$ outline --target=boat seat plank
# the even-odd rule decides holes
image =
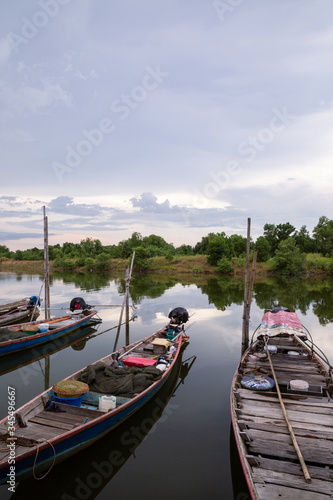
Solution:
[[[271,440],[257,439],[253,441],[248,442],[248,448],[250,453],[285,459],[297,460],[297,455],[291,441],[289,445],[284,442],[275,441]],[[333,453],[328,452],[327,448],[321,448],[317,447],[315,442],[312,446],[302,447],[300,446],[305,462],[329,465],[333,465]]]
[[[316,398],[313,396],[311,396],[311,401],[304,401],[304,396],[296,394],[290,393],[282,393],[282,395],[285,405],[287,405],[289,401],[287,400],[293,400],[290,402],[296,402],[300,400],[303,407],[315,407],[320,406],[320,408],[329,408],[333,413],[333,400],[328,400],[328,398],[320,397]],[[254,391],[246,389],[238,389],[237,393],[240,399],[246,399],[258,401],[275,401],[279,403],[278,396],[276,392],[270,392]]]
[[[257,461],[261,469],[266,469],[270,473],[273,471],[279,472],[283,474],[292,474],[294,478],[296,476],[300,476],[304,480],[303,472],[299,463],[294,463],[289,461],[277,460],[265,457],[257,457]],[[312,479],[319,479],[331,482],[333,472],[332,468],[324,466],[321,467],[317,466],[308,465],[308,470],[310,475]]]
[[[252,429],[248,429],[246,433],[250,440],[254,441],[257,440],[264,439],[268,442],[274,443],[277,441],[284,443],[287,445],[293,444],[290,435],[276,432],[274,433],[267,431]],[[319,438],[315,439],[311,437],[303,436],[297,436],[297,441],[299,445],[302,449],[306,448],[310,449],[312,447],[319,448],[325,450],[325,449],[333,455],[333,444],[331,441]]]
[[[247,423],[250,427],[254,423],[258,423],[264,425],[273,425],[277,427],[286,427],[285,418],[281,415],[279,419],[276,415],[267,417],[250,415],[242,414],[239,420],[243,423]],[[333,430],[331,426],[325,426],[320,424],[316,424],[312,422],[292,422],[293,427],[296,427],[310,433],[314,431],[331,433]]]
[[[281,433],[289,435],[289,431],[284,421],[282,421],[278,424],[267,421],[264,423],[243,420],[238,422],[238,423],[242,430],[253,429],[261,431],[267,431],[273,433]],[[312,425],[308,425],[308,427],[306,428],[298,426],[294,426],[293,429],[296,436],[310,437],[314,439],[320,439],[333,440],[333,428],[326,427],[326,430],[321,430],[313,429]]]
[[[276,372],[280,371],[293,372],[301,370],[301,374],[321,374],[322,370],[318,367],[316,365],[310,364],[307,365],[303,363],[295,364],[289,363],[274,363],[274,368]],[[270,372],[270,368],[268,364],[263,362],[257,362],[253,361],[247,363],[246,366],[247,369],[254,369],[261,368],[266,369]]]
[[[304,407],[296,402],[288,401],[284,401],[285,406],[287,411],[299,411],[308,413],[324,415],[328,415],[333,416],[333,408],[324,408],[319,405],[315,406],[304,406]],[[262,401],[256,400],[255,402],[252,400],[244,400],[239,402],[240,407],[244,406],[248,404],[251,405],[255,405],[256,407],[269,408],[274,411],[276,408],[280,408],[280,404],[278,400],[274,401],[270,400],[268,401]],[[333,426],[333,420],[332,423]]]
[[[313,478],[311,483],[306,483],[304,477],[298,476],[288,473],[282,473],[274,470],[268,471],[265,469],[255,468],[253,471],[253,478],[255,482],[262,483],[262,482],[277,485],[285,486],[291,488],[296,488],[299,490],[320,493],[327,495],[331,495],[333,492],[332,482],[322,480]]]
[[[284,500],[327,500],[332,498],[328,495],[311,491],[298,490],[294,488],[285,487],[280,485],[262,484],[256,484],[259,500],[281,500],[281,498]]]
[[[53,427],[65,430],[70,430],[74,428],[74,423],[71,423],[71,424],[54,420],[49,420],[38,416],[34,416],[30,421],[31,422],[40,424],[49,427]]]
[[[307,367],[310,366],[318,367],[319,366],[316,360],[308,356],[302,354],[296,355],[280,354],[279,353],[271,355],[273,366],[280,364],[288,364],[292,365],[297,366],[301,364]],[[247,356],[246,361],[251,363],[255,362],[258,363],[262,363],[269,366],[268,358],[262,358],[257,360]],[[252,353],[255,357],[256,352]]]
[[[62,413],[55,413],[46,411],[42,411],[30,420],[31,422],[36,417],[46,419],[44,420],[52,422],[50,421],[62,422],[70,424],[75,424],[79,422],[81,423],[86,418],[84,414],[82,415]]]
[[[294,426],[296,422],[302,422],[306,423],[333,426],[333,415],[322,415],[314,413],[307,413],[302,411],[298,411],[288,410],[288,416]],[[240,413],[242,416],[245,415],[261,416],[272,417],[272,409],[269,407],[264,408],[244,402],[243,401],[242,406]],[[274,410],[274,414],[273,418],[277,418],[281,419],[284,418],[281,408],[276,407]]]

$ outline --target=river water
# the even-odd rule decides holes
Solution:
[[[137,277],[131,282],[131,312],[137,316],[130,324],[129,333],[131,342],[148,335],[166,324],[168,314],[173,307],[184,306],[191,316],[186,330],[190,338],[183,355],[180,379],[171,380],[169,386],[141,411],[113,432],[86,450],[53,468],[43,480],[26,480],[18,484],[14,494],[9,491],[7,485],[0,486],[0,499],[11,499],[104,500],[114,498],[148,500],[211,498],[225,500],[248,500],[248,496],[233,444],[230,422],[229,396],[231,380],[241,355],[241,340],[243,301],[243,281],[223,276],[215,279],[195,278],[184,281],[165,277]],[[56,345],[46,347],[41,358],[36,360],[30,352],[21,360],[10,358],[0,360],[0,418],[7,416],[7,387],[15,387],[17,408],[53,384],[114,350],[117,326],[124,292],[124,282],[94,275],[68,274],[52,278],[50,291],[52,308],[51,314],[57,316],[65,313],[73,297],[83,297],[88,304],[95,305],[102,323]],[[322,350],[333,360],[333,319],[332,282],[323,280],[310,281],[300,280],[279,281],[271,279],[258,281],[255,285],[251,310],[250,334],[257,327],[265,310],[277,303],[295,310]],[[0,303],[42,293],[42,276],[0,272]],[[119,348],[125,344],[125,330],[123,325],[117,344]]]

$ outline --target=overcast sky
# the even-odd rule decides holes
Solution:
[[[87,237],[98,238],[104,244],[117,244],[135,231],[143,235],[158,234],[174,245],[194,244],[212,231],[246,235],[247,218],[251,217],[253,238],[262,234],[264,224],[290,222],[298,229],[305,224],[310,233],[322,215],[332,218],[333,46],[333,3],[329,0],[171,0],[164,2],[157,0],[17,0],[3,3],[0,24],[0,147],[2,176],[0,199],[1,242],[12,250],[43,246],[42,206],[46,207],[49,223],[50,243],[77,242]]]

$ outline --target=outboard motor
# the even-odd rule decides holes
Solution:
[[[70,303],[70,310],[72,311],[81,309],[84,310],[91,309],[92,306],[88,305],[83,298],[79,297],[75,297],[77,298],[73,298]]]
[[[170,322],[174,324],[180,324],[188,322],[189,316],[188,312],[185,308],[181,307],[176,307],[169,313],[168,317],[171,321]]]

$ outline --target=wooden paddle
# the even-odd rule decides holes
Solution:
[[[291,424],[282,398],[277,379],[269,351],[266,337],[264,338],[265,342],[266,350],[268,357],[273,377],[275,382],[280,404],[284,415],[289,432],[302,469],[305,479],[307,483],[311,483],[312,481],[306,465],[302,454],[298,444]]]
[[[71,319],[71,316],[66,316],[52,320],[47,320],[43,321],[43,323],[47,323],[49,324],[63,321],[64,320]]]

